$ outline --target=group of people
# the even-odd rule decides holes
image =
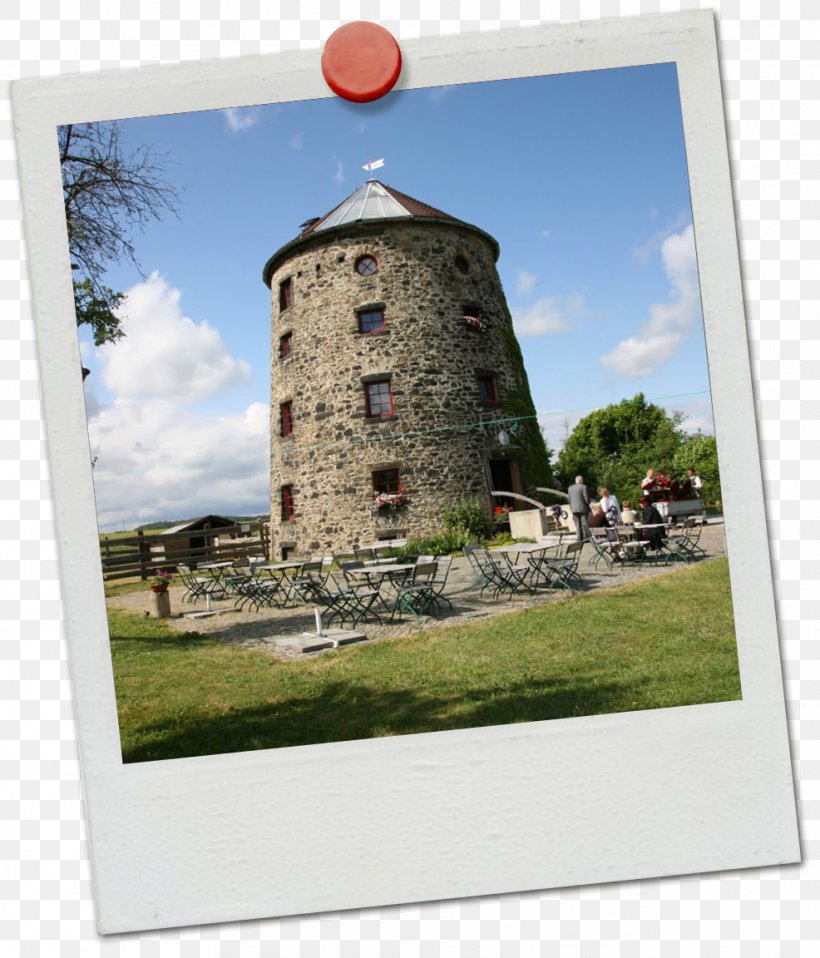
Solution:
[[[663,500],[675,501],[701,497],[702,483],[694,468],[688,468],[687,477],[681,482],[675,477],[667,478],[663,470],[658,470],[657,475],[654,469],[649,468],[641,484],[642,495],[648,496],[652,501]]]
[[[599,500],[591,501],[583,476],[578,475],[568,490],[569,504],[576,530],[577,541],[582,542],[590,537],[592,528],[607,526],[630,525],[636,523],[639,518],[643,527],[650,527],[645,530],[647,539],[652,547],[659,548],[665,533],[663,519],[648,493],[643,492],[639,500],[640,512],[635,511],[628,500],[624,500],[622,510],[617,499],[606,487],[598,487]],[[647,474],[652,473],[651,468]]]

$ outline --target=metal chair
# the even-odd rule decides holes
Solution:
[[[488,589],[492,589],[493,597],[498,598],[503,592],[509,592],[511,597],[518,591],[526,589],[530,594],[533,590],[527,581],[531,569],[513,566],[506,554],[501,552],[493,554],[479,545],[470,545],[464,548],[464,552],[478,576],[478,581],[484,583],[480,592],[480,596]]]
[[[609,571],[612,568],[615,562],[612,552],[612,546],[606,534],[607,530],[603,529],[590,530],[593,532],[590,541],[594,552],[594,556],[590,562],[591,568],[596,569],[602,560]]]
[[[335,618],[339,618],[342,627],[349,618],[354,628],[368,608],[363,596],[353,596],[353,590],[347,589],[331,589],[313,573],[295,582],[294,587],[301,600],[306,604],[319,606],[324,610],[325,620],[328,624]]]
[[[434,562],[416,564],[407,581],[397,587],[395,600],[391,616],[391,622],[398,611],[399,622],[403,611],[410,611],[417,621],[422,614],[432,613],[438,616],[437,604],[435,591],[435,579],[438,565]]]
[[[698,558],[705,557],[708,553],[699,544],[703,526],[703,516],[699,520],[695,517],[691,517],[691,519],[685,523],[683,539],[681,545],[692,558]]]
[[[583,581],[577,571],[584,542],[573,542],[567,546],[563,558],[539,556],[532,556],[530,560],[531,573],[536,582],[547,588],[559,588],[574,591],[576,585]]]
[[[248,576],[236,580],[233,584],[234,593],[237,597],[235,604],[237,610],[243,611],[247,608],[253,611],[257,611],[263,607],[272,607],[283,608],[286,603],[287,597],[278,580],[272,579],[262,579],[256,576]]]
[[[433,582],[433,589],[435,600],[438,605],[444,603],[449,607],[451,611],[454,610],[452,602],[444,595],[444,591],[452,565],[452,556],[441,556],[436,558],[436,573]]]
[[[189,566],[180,564],[177,568],[177,572],[186,590],[183,594],[181,601],[195,603],[201,598],[210,599],[220,599],[225,597],[226,591],[218,581],[208,576],[204,577],[198,577],[194,575]]]

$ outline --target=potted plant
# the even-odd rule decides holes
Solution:
[[[159,593],[166,593],[173,576],[172,574],[161,570],[154,570],[154,574],[148,578],[149,584],[152,592]]]
[[[500,522],[508,521],[509,513],[515,510],[513,506],[507,504],[495,507],[494,512],[494,517],[495,521]]]

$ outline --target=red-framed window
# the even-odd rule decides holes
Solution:
[[[280,311],[284,311],[291,306],[293,298],[293,280],[289,277],[280,283],[279,288],[279,305]]]
[[[355,262],[355,269],[358,274],[364,277],[370,276],[376,273],[378,269],[378,264],[375,258],[371,255],[366,254],[357,258]]]
[[[366,333],[385,329],[384,309],[374,309],[372,310],[365,310],[358,313],[359,332]]]
[[[286,485],[281,487],[280,493],[281,505],[281,521],[292,521],[295,516],[295,509],[293,489],[293,485]]]
[[[290,357],[292,350],[292,333],[288,333],[280,337],[279,344],[279,356],[280,360],[284,360]]]
[[[372,418],[380,418],[392,416],[394,412],[394,406],[390,380],[381,380],[365,384],[365,393],[367,409],[367,417]]]
[[[293,423],[292,402],[290,401],[280,404],[280,433],[281,437],[288,437],[293,435]]]
[[[495,380],[495,376],[490,373],[478,373],[477,378],[480,402],[490,404],[498,402]]]
[[[398,468],[374,470],[372,474],[374,492],[377,494],[399,494],[403,492],[400,476],[400,472]]]

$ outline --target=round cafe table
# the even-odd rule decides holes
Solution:
[[[352,579],[362,579],[369,589],[378,592],[379,601],[386,612],[391,610],[381,590],[396,583],[402,584],[416,566],[412,564],[386,564],[346,570],[345,576]]]
[[[267,573],[269,578],[275,582],[277,589],[283,593],[285,603],[292,601],[293,587],[293,581],[304,566],[304,561],[285,561],[277,563],[255,566],[254,573]]]

